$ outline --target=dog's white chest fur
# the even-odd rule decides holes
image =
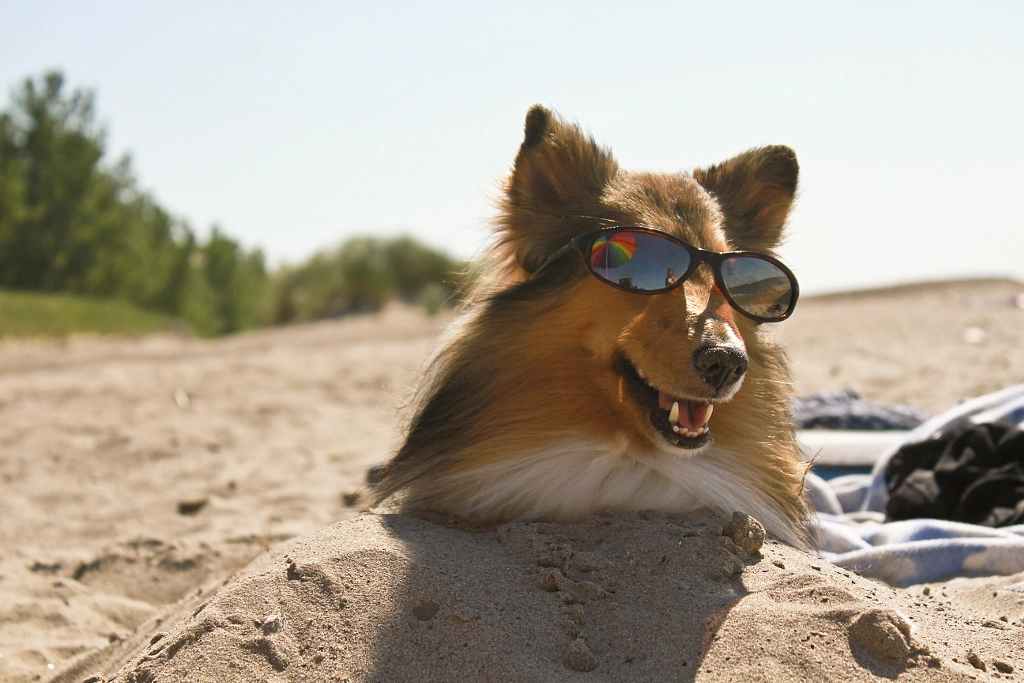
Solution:
[[[739,510],[758,518],[770,532],[788,543],[799,545],[800,541],[775,507],[758,489],[758,485],[729,453],[713,446],[695,455],[680,455],[663,451],[635,453],[609,445],[570,440],[558,446],[526,455],[520,455],[495,464],[469,469],[445,479],[444,484],[455,504],[448,508],[453,513],[472,517],[570,522],[581,520],[604,509],[619,511],[653,509],[669,512],[688,512],[708,506],[725,514]]]

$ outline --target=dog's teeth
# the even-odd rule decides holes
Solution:
[[[677,424],[672,424],[671,427],[674,432],[684,438],[695,439],[709,433],[709,427],[706,425],[697,430],[692,430],[682,427]]]
[[[646,380],[646,375],[641,369],[637,368],[636,369],[637,374],[640,378]]]
[[[669,415],[669,422],[673,424],[678,423],[679,413],[679,406],[678,402],[674,402]]]
[[[705,415],[705,424],[709,421],[713,412],[713,408],[714,408],[713,404],[708,404]]]

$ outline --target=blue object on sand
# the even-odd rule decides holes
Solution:
[[[803,429],[860,430],[910,430],[925,422],[931,415],[917,406],[902,404],[884,404],[864,401],[853,389],[846,388],[838,391],[829,391],[806,395],[793,400],[791,406],[794,422]]]

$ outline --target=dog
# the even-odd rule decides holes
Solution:
[[[781,145],[752,149],[718,165],[675,175],[622,171],[611,154],[580,129],[538,104],[527,112],[524,139],[502,190],[492,249],[479,261],[480,273],[431,362],[413,404],[414,411],[403,446],[371,479],[372,506],[394,495],[402,510],[436,511],[483,522],[522,520],[573,522],[605,509],[618,511],[655,509],[675,514],[708,507],[727,514],[738,509],[756,518],[776,537],[797,547],[806,546],[805,464],[800,457],[790,416],[791,380],[784,351],[768,324],[737,308],[741,285],[722,281],[710,261],[740,249],[765,255],[745,266],[770,269],[772,250],[779,245],[796,190],[799,167],[794,151]],[[659,293],[640,292],[632,278],[611,279],[612,267],[594,255],[617,248],[626,260],[639,241],[661,244],[685,266],[684,246],[704,258],[680,284],[680,270],[652,272],[662,253],[644,245],[647,270],[639,272]],[[756,313],[778,316],[781,308],[757,302]],[[797,282],[791,277],[790,310],[795,302]],[[623,225],[638,228],[628,234],[616,231]]]

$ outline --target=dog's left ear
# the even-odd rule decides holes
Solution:
[[[776,145],[752,149],[720,164],[693,171],[694,178],[716,197],[725,215],[727,236],[737,249],[769,251],[780,243],[784,226],[796,192],[799,168],[795,152],[787,146]]]

